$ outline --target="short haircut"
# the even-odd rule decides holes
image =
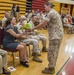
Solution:
[[[30,17],[33,18],[34,16],[38,16],[35,14],[34,14]]]
[[[45,5],[50,6],[52,9],[55,5],[48,1],[48,2],[45,3]]]
[[[5,15],[7,13],[11,13],[9,11],[5,11]]]

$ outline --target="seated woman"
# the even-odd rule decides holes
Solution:
[[[70,19],[68,13],[63,19],[63,26],[69,29],[67,29],[68,32],[66,33],[72,33],[74,30],[74,26],[72,25],[71,18]]]
[[[68,20],[69,15],[68,14],[63,18],[63,22],[64,26],[69,27],[67,28],[72,28],[72,26],[70,22],[72,21],[69,19]]]
[[[36,34],[35,35],[31,35],[31,36],[33,39],[37,39],[37,40],[42,42],[42,43],[43,49],[42,47],[42,52],[47,52],[46,43],[47,45],[47,39],[45,35],[43,34],[37,34],[37,30],[36,32],[35,30]],[[37,15],[32,15],[32,17],[30,18],[32,18],[29,22],[32,27],[33,28],[39,24],[39,20]]]
[[[12,50],[14,49],[18,49],[20,53],[19,54],[20,58],[20,62],[23,66],[28,67],[29,67],[29,65],[27,61],[27,54],[26,56],[27,47],[25,43],[15,41],[15,38],[22,38],[20,37],[24,35],[22,34],[18,31],[17,27],[13,26],[16,24],[16,20],[15,17],[9,17],[6,21],[4,25],[5,31],[4,32],[3,45],[3,46]]]

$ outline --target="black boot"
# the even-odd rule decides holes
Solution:
[[[34,61],[42,63],[42,60],[38,57],[37,53],[32,54],[34,55],[33,60]]]
[[[4,66],[3,69],[3,73],[1,74],[5,74],[10,75],[11,73],[12,72],[8,72],[8,71],[4,69]]]
[[[47,52],[47,48],[45,47],[43,47],[42,50],[42,52]]]

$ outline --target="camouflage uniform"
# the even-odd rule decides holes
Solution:
[[[61,39],[53,39],[55,40],[50,40],[48,53],[48,60],[49,62],[48,67],[52,67],[56,66],[57,56],[58,58],[59,48],[61,43]]]
[[[48,67],[51,67],[49,68],[54,67],[55,67],[57,58],[58,57],[59,49],[64,32],[63,34],[63,28],[60,15],[53,9],[48,13],[47,14],[47,15],[45,19],[46,20],[48,21],[48,25],[47,25],[49,36],[49,42],[48,55],[48,60],[49,62]]]
[[[31,36],[33,39],[39,40],[37,41],[41,40],[42,42],[43,47],[46,47],[46,40],[47,40],[45,36],[46,35],[40,34],[37,35],[33,36],[35,35]]]
[[[47,40],[45,35],[43,34],[40,34],[36,35],[32,35],[31,37],[34,39],[39,40],[37,41],[41,40],[42,42],[43,47],[46,47],[46,40]],[[32,21],[29,22],[32,26],[33,29],[35,27],[33,22]]]
[[[28,38],[24,40],[21,40],[27,44],[32,44],[33,46],[33,51],[34,53],[38,53],[38,41],[36,39]]]

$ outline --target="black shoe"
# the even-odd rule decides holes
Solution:
[[[10,75],[12,73],[7,71],[8,70],[4,70],[2,74],[6,74]]]
[[[21,64],[24,62],[22,61],[20,61],[20,65]],[[29,61],[25,61],[27,63],[29,63]]]
[[[20,61],[20,63],[24,66],[28,68],[29,66],[28,62],[26,61],[24,62]]]

